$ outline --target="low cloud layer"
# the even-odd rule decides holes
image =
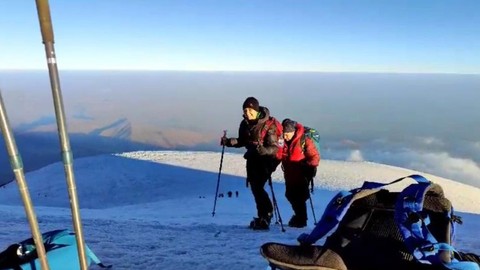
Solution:
[[[470,159],[453,157],[448,153],[444,152],[440,153],[420,153],[413,151],[409,154],[412,156],[411,162],[407,166],[413,169],[427,172],[448,178],[457,181],[462,182],[476,186],[480,186],[480,168],[477,163]]]
[[[477,161],[480,153],[480,142],[446,142],[434,137],[417,137],[410,141],[393,141],[385,139],[376,139],[369,142],[351,139],[334,142],[327,142],[323,145],[328,146],[322,149],[322,156],[327,159],[332,159],[354,161],[369,161],[402,167],[436,175],[442,177],[478,187],[480,187],[480,165]],[[344,143],[349,140],[349,144]],[[353,145],[357,147],[350,147]]]

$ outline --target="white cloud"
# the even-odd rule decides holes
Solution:
[[[437,138],[433,137],[419,137],[417,138],[419,142],[426,145],[430,145],[443,146],[444,144],[445,143],[441,140]]]
[[[456,181],[465,182],[478,185],[479,180],[480,182],[480,167],[476,162],[470,159],[452,157],[447,152],[435,153],[424,153],[412,152],[412,160],[409,165],[410,168],[427,172],[448,178]]]
[[[352,151],[351,151],[350,155],[347,159],[348,161],[352,161],[359,162],[364,161],[363,155],[362,154],[360,150],[354,150]]]

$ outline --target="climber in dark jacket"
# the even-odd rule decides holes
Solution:
[[[255,199],[258,217],[250,223],[251,229],[268,230],[273,213],[273,207],[268,194],[264,188],[265,184],[279,163],[274,159],[279,149],[277,131],[276,125],[269,123],[272,121],[270,115],[269,110],[265,107],[260,106],[258,100],[253,97],[248,97],[243,104],[243,119],[240,124],[238,138],[229,138],[223,137],[220,144],[230,147],[237,147],[235,148],[246,147],[246,152],[243,157],[246,159],[247,181],[247,185],[250,184],[253,195]]]

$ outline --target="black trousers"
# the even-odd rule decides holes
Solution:
[[[286,183],[286,191],[285,195],[287,199],[290,203],[294,212],[295,216],[300,220],[307,220],[307,211],[306,202],[309,197],[309,184],[307,180],[303,181],[300,181],[292,183]]]
[[[247,175],[247,180],[251,188],[252,193],[254,197],[256,205],[258,217],[265,217],[273,212],[273,206],[268,194],[265,190],[265,185],[274,170],[272,160],[266,157],[252,157],[247,159],[246,165]]]

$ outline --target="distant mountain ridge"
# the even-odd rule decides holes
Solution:
[[[112,120],[110,119],[99,119],[91,117],[75,117],[68,120],[68,132],[89,135],[95,137],[99,136],[118,139],[127,140],[133,143],[143,143],[158,147],[173,149],[184,147],[193,147],[197,145],[210,143],[214,138],[211,134],[207,134],[197,131],[171,127],[165,128],[149,124],[133,123],[131,119],[124,117]],[[16,127],[16,131],[20,133],[47,132],[56,132],[57,128],[54,116],[48,116],[39,118],[27,123],[22,123]]]

